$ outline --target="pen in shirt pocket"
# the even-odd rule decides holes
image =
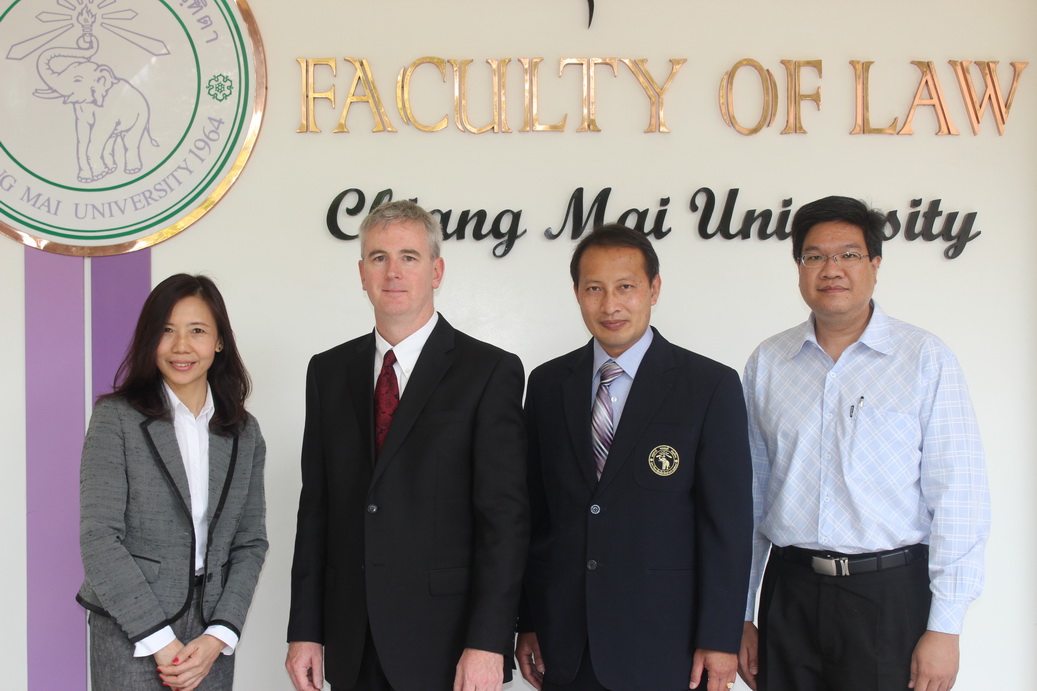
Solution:
[[[865,397],[861,396],[858,401],[855,405],[851,405],[849,415],[851,419],[854,417],[855,410],[859,417],[860,413],[863,406],[864,398]]]

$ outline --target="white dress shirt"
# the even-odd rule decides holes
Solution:
[[[392,349],[397,359],[393,367],[397,378],[399,395],[401,399],[410,376],[423,348],[439,319],[438,313],[434,313],[428,322],[412,334],[393,346],[375,329],[375,345],[374,376],[375,386],[380,373],[385,353]]]

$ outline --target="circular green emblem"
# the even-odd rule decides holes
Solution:
[[[0,83],[5,84],[5,97],[0,103],[0,231],[26,244],[57,253],[92,256],[122,253],[164,241],[204,215],[229,189],[247,161],[258,135],[266,89],[265,64],[258,29],[245,0],[15,0],[0,16]]]

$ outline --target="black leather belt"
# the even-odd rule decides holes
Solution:
[[[916,560],[928,557],[928,546],[924,544],[916,544],[905,548],[865,554],[844,554],[835,552],[811,550],[793,546],[785,547],[773,546],[771,553],[781,559],[812,568],[815,573],[828,576],[849,576],[904,566]]]

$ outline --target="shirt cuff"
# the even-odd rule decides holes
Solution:
[[[224,644],[224,647],[221,652],[225,655],[232,655],[240,638],[231,630],[225,626],[217,625],[212,625],[207,628],[204,633],[212,636]]]
[[[153,655],[175,640],[176,636],[170,626],[167,626],[135,643],[134,653],[134,657],[144,657]]]
[[[930,609],[930,613],[927,628],[933,631],[952,634],[961,634],[965,615],[971,600],[950,600],[933,597]]]

